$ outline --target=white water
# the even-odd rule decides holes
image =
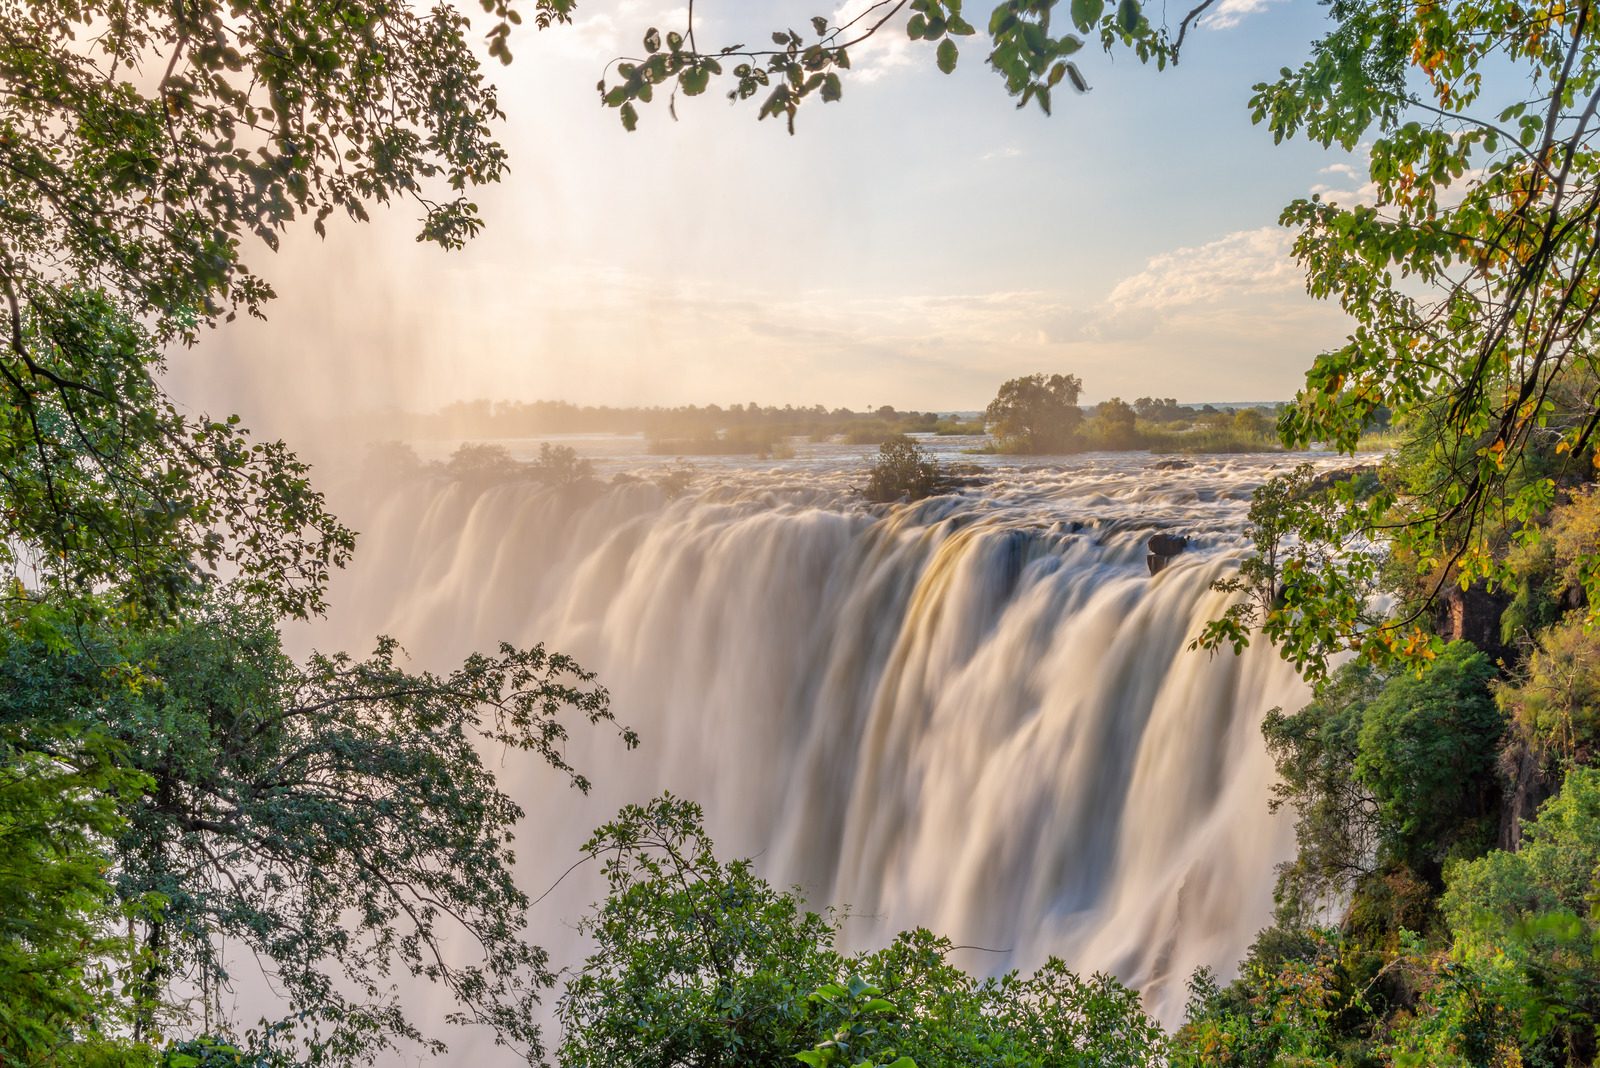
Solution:
[[[769,880],[802,886],[814,903],[852,906],[851,941],[871,945],[917,923],[993,952],[964,952],[960,962],[977,972],[1032,967],[1054,953],[1082,971],[1105,969],[1144,990],[1149,1006],[1170,1023],[1181,1013],[1186,976],[1202,964],[1228,975],[1271,910],[1272,867],[1291,851],[1290,827],[1265,809],[1272,770],[1257,729],[1268,707],[1301,703],[1304,686],[1267,648],[1212,658],[1184,647],[1225,601],[1207,588],[1237,554],[1248,494],[1283,457],[1200,459],[1190,470],[1155,470],[1146,455],[1089,456],[1029,467],[990,463],[979,486],[913,506],[867,507],[848,492],[863,476],[858,451],[810,450],[798,460],[759,469],[720,463],[675,502],[647,483],[611,487],[586,500],[519,483],[477,490],[433,476],[364,490],[345,510],[363,534],[355,568],[334,587],[335,615],[314,634],[317,645],[362,649],[376,632],[395,636],[429,668],[502,639],[569,651],[602,677],[620,719],[640,731],[641,749],[627,754],[610,731],[577,729],[570,757],[597,785],[582,799],[545,769],[508,761],[504,776],[531,816],[519,846],[525,886],[540,892],[577,857],[576,845],[621,804],[668,789],[703,803],[723,855],[754,855]],[[569,927],[602,887],[580,873],[538,907],[534,932],[560,964],[581,959]],[[1156,529],[1193,534],[1191,549],[1153,580],[1144,563],[1144,540]]]

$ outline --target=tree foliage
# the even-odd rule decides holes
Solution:
[[[1332,522],[1306,531],[1281,563],[1305,567],[1324,548],[1379,536],[1423,592],[1392,618],[1370,611],[1371,557],[1358,552],[1335,552],[1318,560],[1318,586],[1299,602],[1263,608],[1252,618],[1298,662],[1324,664],[1334,650],[1349,648],[1377,657],[1426,655],[1412,628],[1448,583],[1511,582],[1505,546],[1534,541],[1561,485],[1589,476],[1600,409],[1600,379],[1595,368],[1596,213],[1600,211],[1600,157],[1595,119],[1600,63],[1593,4],[1523,5],[1491,1],[1414,5],[1385,0],[1337,0],[1329,7],[1334,25],[1305,63],[1255,87],[1251,112],[1279,141],[1299,135],[1323,146],[1366,150],[1373,203],[1340,204],[1313,195],[1285,209],[1312,296],[1336,300],[1357,323],[1346,344],[1317,358],[1295,403],[1280,420],[1279,431],[1289,447],[1321,442],[1353,451],[1363,426],[1386,410],[1409,432],[1411,445],[1405,468],[1373,494],[1342,498]],[[1591,593],[1600,571],[1580,568]],[[1305,617],[1324,621],[1315,631],[1298,625]]]
[[[985,420],[1001,451],[1029,454],[1046,454],[1070,451],[1083,416],[1077,404],[1083,383],[1074,375],[1037,373],[1006,381],[986,408]]]
[[[105,733],[141,789],[95,825],[111,884],[138,949],[121,976],[136,1040],[180,1033],[213,1015],[243,951],[268,964],[283,1001],[281,1017],[264,1013],[258,1034],[302,1045],[321,1063],[360,1063],[399,1039],[432,1040],[402,1009],[385,978],[398,968],[446,987],[459,1004],[454,1019],[493,1026],[498,1039],[538,1053],[532,1003],[551,977],[543,952],[524,941],[527,899],[511,876],[513,828],[524,813],[499,788],[481,753],[489,747],[528,751],[587,786],[562,756],[570,720],[609,721],[608,695],[569,659],[538,647],[473,656],[446,677],[403,670],[395,643],[384,640],[369,659],[317,655],[301,667],[283,655],[269,615],[224,601],[198,617],[159,627],[97,627],[72,646],[8,639],[0,646],[0,723],[19,732]],[[53,765],[82,776],[96,770],[89,753],[56,748]],[[464,936],[478,949],[476,963],[443,945]],[[112,795],[96,790],[79,803],[108,805]]]
[[[624,810],[591,839],[584,851],[603,863],[611,892],[582,927],[597,943],[585,966],[570,979],[560,1009],[564,1032],[560,1061],[571,1066],[778,1066],[799,1061],[813,1066],[1043,1068],[1065,1065],[1155,1065],[1165,1053],[1165,1034],[1143,1011],[1137,994],[1106,976],[1078,977],[1055,959],[1033,974],[979,980],[949,960],[956,946],[924,930],[904,931],[882,950],[847,956],[838,949],[835,918],[808,911],[795,893],[776,890],[756,875],[750,861],[718,861],[696,805],[668,796]]]
[[[963,16],[964,0],[873,0],[846,18],[843,12],[822,13],[807,20],[809,33],[779,26],[756,48],[742,43],[703,48],[697,41],[694,9],[689,7],[681,29],[648,28],[642,35],[642,54],[613,59],[597,86],[603,106],[617,109],[623,126],[632,132],[638,124],[638,104],[650,104],[659,89],[666,94],[674,117],[678,93],[690,98],[704,94],[715,79],[727,79],[729,101],[757,100],[757,118],[782,117],[792,135],[798,110],[806,101],[838,102],[852,64],[851,51],[881,32],[899,32],[932,46],[937,69],[948,75],[957,68],[964,39],[976,39],[980,28]],[[1085,46],[1096,42],[1107,51],[1121,43],[1139,58],[1162,66],[1176,62],[1186,29],[1216,0],[1203,0],[1180,21],[1176,34],[1150,23],[1139,0],[1071,0],[1004,0],[989,9],[985,29],[989,50],[986,60],[1020,108],[1033,102],[1049,115],[1055,94],[1064,81],[1077,94],[1089,91],[1089,82],[1078,65]]]
[[[1509,964],[1510,975],[1500,984],[1500,1000],[1505,1010],[1516,1014],[1525,1038],[1547,1037],[1568,1063],[1592,1064],[1600,1034],[1600,917],[1596,914],[1595,879],[1600,867],[1600,769],[1582,768],[1569,772],[1561,793],[1547,803],[1525,829],[1526,839],[1516,852],[1496,852],[1453,868],[1443,905],[1464,960],[1479,967]]]
[[[881,443],[878,455],[870,471],[868,481],[862,492],[867,499],[876,502],[889,502],[903,499],[915,501],[939,492],[947,481],[939,463],[911,438],[905,435],[894,435]]]

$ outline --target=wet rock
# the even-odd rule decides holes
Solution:
[[[1165,568],[1173,558],[1186,548],[1189,540],[1187,536],[1174,535],[1165,533],[1156,533],[1147,541],[1147,565],[1151,575],[1157,574]]]
[[[1195,464],[1191,461],[1179,458],[1167,458],[1155,462],[1150,465],[1149,470],[1180,470],[1192,468]]]

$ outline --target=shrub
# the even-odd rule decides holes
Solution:
[[[889,502],[903,499],[918,500],[939,492],[946,480],[939,464],[911,439],[904,435],[894,435],[883,442],[863,494],[874,502]]]

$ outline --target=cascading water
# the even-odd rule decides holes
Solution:
[[[592,796],[580,797],[547,769],[504,763],[509,788],[531,815],[519,847],[527,887],[543,890],[577,857],[577,844],[620,805],[667,789],[701,802],[723,855],[751,855],[775,884],[801,886],[814,903],[850,906],[849,938],[864,946],[920,923],[975,948],[961,963],[978,972],[1031,967],[1056,954],[1081,971],[1108,970],[1144,990],[1149,1006],[1170,1023],[1181,1013],[1186,976],[1202,964],[1228,975],[1271,910],[1272,867],[1291,850],[1290,827],[1266,811],[1272,770],[1257,728],[1268,707],[1301,703],[1304,684],[1266,648],[1212,658],[1185,645],[1227,601],[1208,587],[1238,553],[1248,495],[1283,457],[1229,458],[1168,471],[1127,453],[1032,467],[992,466],[960,493],[909,505],[868,507],[847,490],[862,472],[818,456],[763,471],[721,467],[676,501],[643,480],[566,493],[522,483],[477,488],[428,475],[369,490],[345,508],[365,535],[355,568],[334,587],[335,616],[312,635],[317,645],[360,647],[376,633],[393,634],[426,667],[502,639],[572,652],[611,689],[618,718],[642,734],[641,749],[627,754],[608,732],[576,730],[570,759],[596,782]],[[566,964],[582,959],[569,927],[602,887],[575,877],[537,907],[535,934]],[[1143,544],[1154,529],[1191,533],[1191,548],[1155,578],[1146,569]]]

